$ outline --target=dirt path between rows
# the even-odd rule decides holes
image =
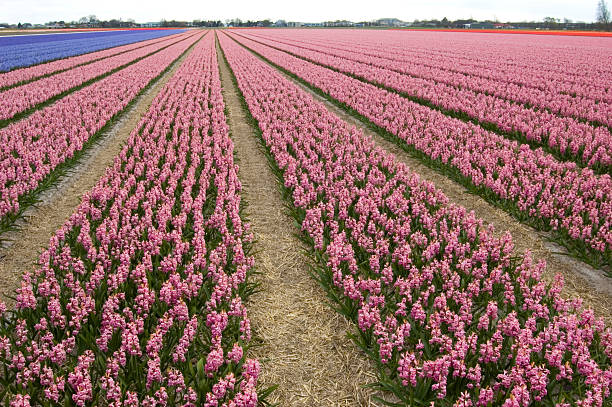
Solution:
[[[246,215],[255,236],[255,264],[259,273],[255,278],[262,290],[250,298],[248,308],[251,322],[256,338],[263,343],[251,349],[249,356],[258,358],[262,363],[261,384],[263,388],[276,384],[280,386],[271,394],[270,401],[281,406],[375,406],[371,398],[372,391],[360,386],[376,381],[374,366],[346,335],[354,326],[327,305],[325,293],[308,273],[308,261],[302,253],[303,245],[294,233],[298,232],[293,219],[286,213],[275,176],[269,167],[255,133],[247,120],[238,89],[232,80],[230,69],[222,57],[217,44],[217,50],[224,98],[228,112],[228,119],[242,186],[242,197],[247,202]]]
[[[86,152],[77,166],[55,186],[40,195],[41,203],[27,211],[18,223],[19,230],[2,235],[7,240],[0,249],[0,298],[10,306],[15,302],[7,296],[14,296],[15,289],[19,286],[22,273],[36,264],[40,253],[47,245],[54,232],[61,227],[80,203],[82,195],[92,189],[105,172],[106,168],[112,165],[115,157],[120,152],[132,131],[149,108],[154,99],[191,51],[190,50],[174,62],[170,69],[161,77],[143,94],[139,96],[129,110],[121,115],[119,120]]]
[[[323,103],[327,109],[348,123],[362,130],[365,135],[373,139],[377,145],[394,154],[397,159],[406,164],[424,180],[432,183],[446,195],[450,201],[475,212],[477,216],[493,226],[498,235],[508,231],[512,234],[516,255],[522,255],[528,248],[532,253],[535,260],[546,260],[547,267],[543,277],[551,282],[556,273],[561,273],[565,281],[564,296],[582,297],[584,305],[593,309],[598,316],[603,318],[608,326],[612,326],[612,278],[607,277],[600,271],[568,255],[564,248],[548,240],[545,234],[519,222],[506,212],[490,204],[478,195],[471,194],[461,185],[427,166],[395,143],[386,139],[372,130],[363,122],[337,106],[324,97],[316,93],[303,84],[279,70],[279,73],[308,93],[316,100]]]

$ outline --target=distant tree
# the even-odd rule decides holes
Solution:
[[[544,26],[547,28],[557,28],[558,22],[561,21],[553,17],[545,17],[544,20]]]
[[[164,27],[185,27],[187,26],[187,22],[186,21],[168,20],[163,19],[161,22],[161,26]]]
[[[604,29],[608,29],[609,28],[610,20],[610,12],[608,8],[607,4],[605,0],[600,0],[597,7],[597,22],[602,25]]]
[[[459,28],[464,28],[466,24],[470,24],[476,22],[476,20],[472,19],[460,19],[453,21],[451,24],[452,27]]]
[[[20,29],[22,28],[22,24],[23,23],[19,22],[17,28]]]
[[[88,19],[87,17],[81,17],[78,22],[80,24],[87,24],[89,20]]]
[[[220,27],[224,24],[219,20],[205,20],[207,21],[197,19],[192,21],[192,25],[198,27]]]
[[[116,28],[121,27],[121,20],[116,19],[112,19],[106,22],[105,22],[104,26],[110,28]]]

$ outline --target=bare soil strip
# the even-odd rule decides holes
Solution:
[[[250,349],[250,357],[257,357],[263,364],[261,379],[262,389],[277,384],[278,388],[272,394],[269,401],[284,406],[377,406],[371,399],[372,391],[360,386],[376,381],[375,368],[363,353],[347,337],[347,333],[353,329],[352,324],[330,308],[325,300],[325,293],[308,273],[308,259],[302,254],[304,246],[294,233],[298,232],[293,220],[285,211],[285,205],[280,195],[276,178],[270,169],[254,131],[247,119],[238,89],[233,82],[229,66],[224,62],[217,44],[217,50],[222,84],[232,139],[239,168],[243,199],[248,203],[246,214],[255,237],[254,249],[257,271],[256,280],[260,285],[261,291],[250,298],[248,306],[252,326],[256,337],[262,344]]]
[[[599,271],[569,255],[563,247],[549,241],[545,234],[519,222],[506,212],[490,204],[479,196],[468,192],[464,187],[422,163],[396,143],[388,140],[368,128],[366,124],[298,81],[279,70],[280,73],[324,104],[326,108],[347,122],[362,130],[364,134],[372,138],[376,144],[395,155],[398,160],[405,163],[413,171],[419,174],[421,178],[432,183],[446,195],[451,202],[461,205],[469,210],[473,210],[477,216],[493,226],[496,232],[500,235],[510,230],[515,246],[515,253],[520,256],[528,249],[532,252],[534,260],[546,260],[547,266],[544,278],[551,282],[556,273],[561,273],[565,281],[564,296],[579,297],[583,298],[583,304],[593,309],[598,317],[603,317],[608,326],[612,325],[612,279],[605,276]]]
[[[116,124],[111,127],[107,133],[102,135],[97,144],[90,148],[76,167],[54,187],[44,192],[40,197],[41,203],[27,210],[22,220],[18,221],[19,230],[7,233],[2,237],[8,241],[0,249],[0,298],[10,305],[14,302],[10,297],[14,296],[15,289],[19,286],[22,273],[36,264],[40,253],[47,244],[55,231],[62,226],[80,203],[82,195],[90,190],[104,174],[107,167],[113,164],[114,158],[118,155],[131,132],[135,128],[142,116],[149,108],[154,99],[191,51],[190,49],[180,57],[163,76],[158,79],[145,93],[141,95]]]

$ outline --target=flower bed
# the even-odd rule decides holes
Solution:
[[[609,268],[612,264],[612,178],[609,174],[598,175],[588,168],[578,169],[575,163],[558,161],[552,156],[538,149],[534,150],[477,126],[448,116],[387,91],[264,45],[233,36],[238,40],[273,63],[327,95],[400,142],[430,165],[440,168],[447,174],[511,213],[516,217],[540,229],[553,231],[553,236],[573,254],[598,267]]]
[[[72,33],[59,33],[44,35],[23,35],[0,38],[0,72],[43,63],[50,61],[114,47],[144,40],[166,36],[185,31],[181,29],[171,30],[157,29],[159,30],[116,30]]]
[[[5,313],[0,330],[0,357],[4,371],[0,381],[12,406],[47,405],[108,406],[219,406],[256,407],[259,398],[255,389],[259,370],[258,361],[244,358],[251,332],[244,301],[254,287],[248,281],[254,259],[247,253],[252,236],[240,216],[240,186],[227,127],[212,34],[199,43],[157,97],[104,177],[84,198],[77,210],[52,238],[47,249],[40,255],[40,267],[24,274],[14,311]]]
[[[198,35],[177,43],[153,55],[66,96],[55,103],[31,115],[0,130],[0,235],[9,228],[23,211],[35,202],[37,191],[48,186],[50,180],[67,162],[71,162],[114,118],[130,104],[139,93],[143,91],[152,80],[160,75],[193,44],[202,36]]]
[[[612,380],[612,330],[593,316],[593,311],[580,308],[580,300],[562,299],[560,276],[551,286],[540,280],[543,264],[534,262],[528,253],[520,259],[511,258],[512,241],[509,235],[496,239],[471,212],[451,204],[434,186],[423,181],[353,127],[347,125],[287,79],[226,36],[221,34],[219,40],[246,104],[258,126],[271,163],[275,167],[285,196],[318,265],[317,276],[341,311],[358,325],[360,334],[356,338],[379,367],[381,388],[395,393],[403,405],[480,406],[527,406],[533,403],[554,406],[601,406],[609,403]]]
[[[493,37],[485,35],[465,36],[455,34],[379,32],[352,30],[335,34],[332,41],[328,36],[315,33],[278,31],[252,34],[272,38],[296,39],[310,47],[313,39],[324,43],[333,42],[336,49],[358,49],[360,54],[367,55],[369,62],[383,63],[403,73],[420,78],[468,89],[546,110],[562,115],[580,118],[612,126],[612,88],[608,85],[612,79],[612,72],[609,68],[609,39],[553,37],[535,39],[531,37]]]
[[[16,86],[25,82],[31,81],[44,76],[51,75],[78,66],[116,55],[120,53],[129,51],[163,41],[180,37],[179,33],[170,35],[120,46],[118,46],[103,50],[57,60],[25,68],[17,69],[4,73],[0,73],[0,89],[4,89]]]
[[[77,67],[64,72],[0,92],[0,98],[3,102],[0,109],[0,124],[8,123],[25,112],[48,100],[53,100],[124,67],[189,37],[185,34],[165,41],[159,41],[141,48],[123,53],[88,64]]]
[[[471,121],[497,133],[537,147],[542,147],[559,158],[573,161],[603,173],[612,171],[612,135],[607,127],[597,126],[582,122],[575,117],[562,117],[544,110],[526,106],[485,92],[474,90],[470,82],[480,79],[476,76],[464,76],[461,82],[447,84],[438,77],[424,78],[407,71],[405,61],[395,61],[362,53],[359,49],[349,51],[337,50],[331,45],[306,45],[296,46],[279,41],[269,40],[249,35],[249,38],[324,66],[380,86],[388,90],[398,92],[403,96],[467,121]],[[582,106],[580,110],[588,110],[587,106]],[[451,65],[452,60],[446,62]]]

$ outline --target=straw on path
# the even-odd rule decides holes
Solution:
[[[477,216],[493,227],[498,235],[509,231],[513,238],[515,255],[522,255],[528,248],[536,260],[545,260],[547,265],[544,278],[551,282],[557,273],[561,273],[566,283],[562,294],[567,297],[581,297],[584,305],[593,309],[597,316],[603,318],[608,326],[612,325],[612,279],[585,263],[570,256],[564,248],[550,241],[545,232],[538,232],[533,228],[518,221],[509,214],[478,196],[467,191],[465,187],[426,165],[406,151],[398,144],[385,138],[369,128],[367,124],[347,112],[294,78],[279,70],[278,72],[308,93],[316,100],[323,103],[327,109],[348,123],[362,130],[365,135],[373,139],[377,145],[393,154],[397,160],[403,162],[422,179],[432,183],[446,195],[451,202],[474,211]],[[257,57],[266,62],[263,58],[254,53]]]
[[[269,167],[254,130],[248,122],[239,91],[232,79],[232,74],[216,44],[224,98],[242,186],[242,198],[248,203],[246,214],[255,238],[254,245],[256,268],[260,274],[255,275],[261,291],[250,298],[248,306],[251,323],[256,337],[262,341],[262,345],[251,348],[249,356],[258,358],[262,362],[261,385],[265,387],[277,384],[278,388],[271,394],[270,401],[281,406],[372,406],[376,405],[371,399],[372,391],[361,386],[376,381],[374,366],[346,335],[354,326],[327,305],[325,293],[308,273],[307,259],[302,254],[302,242],[293,234],[299,231],[285,209],[275,176]]]
[[[155,98],[192,50],[192,48],[171,65],[170,69],[153,83],[151,87],[136,99],[134,103],[106,133],[84,155],[76,166],[55,186],[43,193],[39,204],[27,210],[22,220],[18,223],[19,229],[3,236],[7,241],[0,250],[0,293],[2,298],[9,306],[13,304],[12,296],[20,283],[22,272],[34,267],[43,248],[47,246],[51,237],[65,222],[81,202],[82,195],[92,189],[105,172],[107,167],[111,166],[132,131],[149,108]]]

